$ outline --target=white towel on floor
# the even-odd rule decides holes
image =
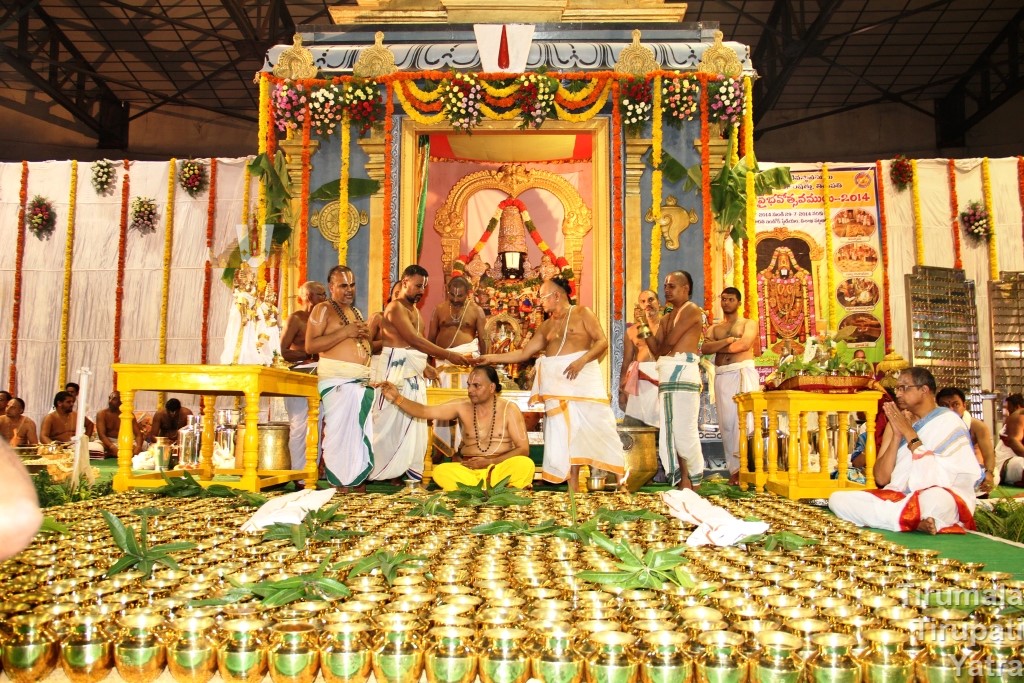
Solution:
[[[671,515],[685,522],[699,526],[687,539],[686,544],[691,547],[708,545],[729,546],[748,536],[765,533],[770,526],[764,522],[750,522],[737,519],[723,508],[714,505],[693,491],[687,490],[673,490],[662,493],[662,498],[668,507]]]
[[[309,511],[319,509],[328,503],[336,492],[334,488],[320,490],[311,490],[305,489],[273,498],[263,505],[242,525],[241,530],[245,532],[254,532],[278,522],[283,523],[298,524]]]

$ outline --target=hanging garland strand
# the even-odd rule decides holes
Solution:
[[[826,318],[828,322],[828,330],[833,334],[838,331],[838,307],[835,298],[835,268],[834,264],[835,254],[833,240],[833,223],[831,213],[831,201],[830,178],[828,164],[822,164],[822,192],[825,232],[826,271],[827,275],[826,282],[827,291],[824,300],[828,307]]]
[[[393,190],[391,175],[392,170],[391,149],[393,133],[392,126],[392,120],[394,112],[394,102],[393,95],[395,91],[392,83],[388,81],[385,93],[384,144],[383,154],[384,158],[383,185],[382,236],[382,298],[381,307],[385,306],[389,298],[391,289],[390,273],[391,255],[391,223],[392,217],[391,202]]]
[[[651,233],[651,259],[649,283],[649,288],[655,291],[659,290],[662,233],[661,224],[661,206],[663,190],[663,174],[662,170],[663,140],[662,82],[661,76],[655,76],[652,91],[652,164],[653,168],[651,186],[652,202],[651,211],[653,219],[653,225]],[[621,245],[617,245],[616,254],[622,254]],[[619,107],[619,98],[615,99],[615,108]]]
[[[1018,193],[1020,205],[1024,208],[1024,155],[1017,157],[1018,187]],[[1024,241],[1024,215],[1022,215],[1021,227],[1022,229],[1022,241]]]
[[[746,189],[747,204],[746,225],[746,267],[744,273],[744,288],[746,299],[746,316],[756,322],[758,318],[756,279],[756,216],[757,202],[754,183],[754,169],[756,162],[753,139],[753,111],[752,82],[750,76],[744,76],[744,147],[747,166]]]
[[[123,315],[124,283],[128,230],[129,195],[130,187],[129,162],[126,158],[123,162],[124,172],[122,182],[121,211],[119,230],[117,269],[115,293],[114,338],[113,363],[120,363],[122,319]],[[113,386],[117,388],[117,376],[116,371],[113,375]]]
[[[917,163],[917,159],[912,159],[911,163],[912,177],[911,181],[912,189],[912,206],[914,227],[915,245],[915,263],[920,266],[924,265],[924,242],[922,221],[920,200],[919,181]]]
[[[298,220],[299,233],[297,242],[298,254],[298,279],[299,283],[307,281],[308,261],[308,198],[310,190],[310,153],[311,119],[307,103],[302,132],[302,141],[301,160],[302,164],[300,194],[301,199]]]
[[[212,283],[212,264],[211,260],[213,251],[217,193],[217,160],[214,156],[210,162],[210,172],[206,230],[206,242],[207,256],[204,267],[203,299],[201,337],[201,363],[205,365],[208,361],[210,303]]]
[[[610,86],[613,102],[612,108],[613,126],[612,136],[613,156],[613,199],[612,212],[613,246],[616,251],[616,258],[621,259],[623,252],[622,181],[623,171],[622,164],[623,130],[618,93],[619,84],[617,80],[613,80]],[[621,265],[615,269],[613,280],[613,319],[617,321],[622,320],[624,300],[623,287],[623,269]]]
[[[876,160],[876,183],[879,208],[879,224],[881,248],[881,269],[883,281],[883,316],[885,353],[890,353],[894,350],[892,344],[892,321],[890,303],[889,264],[887,234],[887,225],[882,160]]]
[[[64,261],[64,272],[62,294],[60,340],[59,386],[64,386],[67,381],[68,347],[68,341],[72,276],[72,266],[74,247],[75,221],[77,202],[78,161],[71,161],[71,171],[66,239]]]
[[[983,196],[985,204],[985,209],[989,217],[990,226],[989,243],[990,280],[996,283],[1000,278],[997,243],[996,218],[993,211],[993,203],[991,183],[990,161],[988,157],[984,157],[982,163]]]
[[[947,171],[949,188],[950,200],[951,223],[953,236],[954,256],[954,269],[963,269],[962,258],[962,252],[960,234],[959,213],[956,183],[955,159],[947,159]]]
[[[710,176],[710,145],[709,118],[708,85],[710,74],[701,73],[697,75],[701,85],[699,97],[700,113],[701,159],[701,195],[703,214],[702,226],[704,231],[704,249],[703,253],[704,275],[704,310],[710,312],[713,304],[711,274],[711,236],[714,229],[714,221],[711,205]]]
[[[348,189],[350,170],[351,122],[347,110],[342,113],[341,128],[341,169],[339,183],[339,219],[338,232],[339,236],[338,249],[338,265],[347,265],[349,218],[348,206],[349,202],[349,194]]]
[[[177,162],[176,158],[171,158],[169,162],[167,197],[165,216],[165,231],[162,270],[162,279],[158,345],[158,353],[159,363],[166,364],[167,360],[167,336],[169,295],[173,242],[174,201],[176,188]],[[157,392],[157,406],[163,406],[165,399],[165,392]]]
[[[20,326],[22,275],[26,235],[27,229],[25,218],[27,199],[27,189],[29,170],[28,161],[22,161],[22,169],[19,196],[18,220],[14,278],[13,305],[10,350],[10,365],[8,390],[11,395],[17,395],[17,355]]]

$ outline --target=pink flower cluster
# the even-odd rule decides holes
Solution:
[[[468,74],[458,74],[442,83],[442,93],[443,111],[453,128],[468,132],[479,123],[481,117],[480,106],[483,92],[482,87],[474,77]]]
[[[973,201],[968,204],[966,209],[960,213],[960,221],[969,236],[976,239],[986,239],[990,238],[992,229],[990,216],[984,206],[979,201]]]
[[[48,239],[55,227],[56,216],[54,210],[50,201],[41,196],[37,195],[33,197],[28,207],[27,218],[28,227],[38,239]]]
[[[743,101],[742,86],[740,82],[733,78],[727,78],[723,80],[708,82],[708,94],[709,122],[724,122],[728,128],[738,124],[743,114]]]
[[[519,77],[520,86],[515,95],[515,105],[520,109],[521,129],[526,129],[530,128],[539,129],[552,112],[554,107],[555,94],[558,88],[558,81],[544,74],[532,72]]]
[[[274,90],[272,98],[275,115],[275,125],[279,132],[285,133],[289,130],[299,130],[305,122],[305,111],[307,100],[307,93],[303,85],[285,82],[277,86]]]
[[[178,175],[179,186],[192,197],[195,197],[203,191],[206,187],[207,181],[206,168],[203,162],[195,160],[189,160],[183,163]]]
[[[699,107],[699,95],[700,89],[699,82],[694,79],[685,78],[663,79],[662,90],[662,103],[666,123],[677,126],[685,122],[694,120],[698,117]]]

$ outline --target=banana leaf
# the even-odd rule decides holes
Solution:
[[[350,177],[348,184],[348,194],[349,200],[372,195],[380,189],[380,182],[371,179]],[[323,201],[327,202],[338,200],[340,196],[340,178],[328,182],[318,188],[310,194],[309,199],[313,201]]]
[[[288,190],[287,173],[285,161],[285,156],[281,150],[277,150],[272,160],[266,153],[258,154],[248,165],[249,172],[259,178],[266,188],[267,206],[266,222],[271,223],[291,223],[293,218],[291,210],[291,196]]]

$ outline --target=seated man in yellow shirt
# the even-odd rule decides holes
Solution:
[[[403,397],[395,386],[387,382],[377,385],[384,397],[410,416],[421,419],[459,420],[463,440],[455,462],[439,464],[433,469],[433,479],[443,489],[448,491],[457,489],[457,484],[476,485],[482,482],[489,487],[510,476],[509,486],[523,489],[532,485],[535,469],[533,461],[528,457],[529,445],[524,419],[517,405],[499,397],[501,386],[496,372],[492,366],[481,365],[475,368],[468,377],[467,398],[454,400],[437,406],[426,406]]]

